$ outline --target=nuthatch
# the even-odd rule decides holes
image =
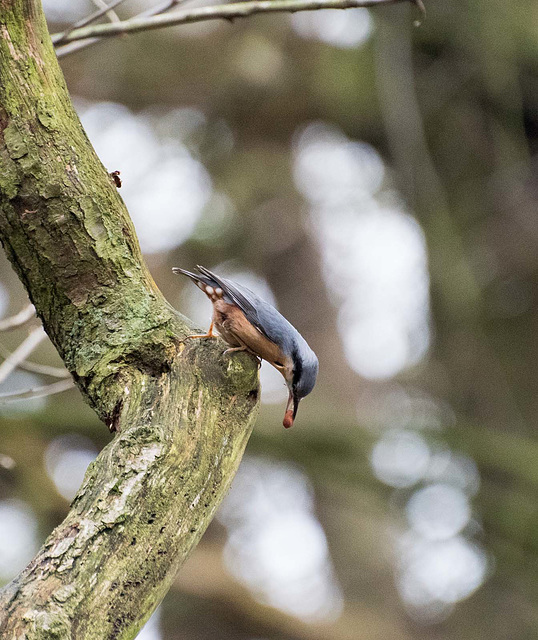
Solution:
[[[190,338],[215,338],[214,328],[230,347],[225,353],[245,351],[267,361],[283,375],[289,390],[289,397],[283,424],[287,428],[292,426],[297,413],[300,400],[311,392],[315,384],[318,371],[318,359],[303,337],[275,308],[244,286],[216,275],[204,267],[198,266],[199,275],[177,268],[173,268],[174,274],[183,274],[192,279],[211,301],[213,306],[213,318],[207,334],[190,336]]]

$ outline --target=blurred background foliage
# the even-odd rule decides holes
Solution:
[[[121,170],[122,190],[155,280],[172,304],[206,328],[210,317],[210,305],[193,285],[172,275],[170,267],[201,264],[240,280],[269,299],[301,330],[321,359],[317,390],[302,403],[296,426],[287,433],[281,426],[286,393],[282,378],[267,366],[262,367],[263,403],[255,431],[229,497],[163,603],[139,637],[145,640],[352,640],[359,638],[387,640],[536,638],[538,634],[538,439],[536,435],[538,408],[538,221],[538,4],[532,1],[430,0],[422,27],[413,26],[418,14],[410,5],[255,17],[242,21],[205,23],[110,40],[61,60],[68,85],[88,134],[108,171]],[[54,526],[61,521],[89,463],[111,436],[73,389],[60,395],[0,404],[0,580],[7,581],[21,569]],[[26,305],[26,296],[4,256],[0,256],[0,317],[15,313]],[[86,0],[44,0],[52,32],[93,10]],[[17,370],[2,383],[1,394],[39,386],[52,379]],[[0,335],[2,354],[17,347],[35,325]],[[43,342],[30,358],[41,364],[62,366],[51,345]],[[131,0],[117,10],[124,17],[149,7],[149,1]]]

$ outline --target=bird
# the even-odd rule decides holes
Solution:
[[[274,307],[243,285],[215,274],[207,268],[197,265],[197,274],[175,267],[171,270],[176,274],[187,275],[206,295],[213,304],[213,314],[208,333],[187,336],[192,339],[216,338],[214,329],[230,347],[223,353],[245,351],[268,362],[280,372],[285,380],[289,394],[283,424],[284,428],[291,428],[295,420],[300,400],[312,391],[316,382],[319,366],[318,358],[303,337],[292,324],[281,315]]]

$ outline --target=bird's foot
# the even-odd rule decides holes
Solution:
[[[207,333],[205,334],[199,334],[188,336],[184,339],[199,339],[208,338],[210,339],[219,337],[217,335],[213,333],[214,323],[212,322]]]
[[[235,352],[248,351],[247,347],[243,346],[238,346],[240,347],[235,347],[227,349],[224,351],[224,355]]]

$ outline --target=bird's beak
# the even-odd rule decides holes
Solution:
[[[283,424],[284,428],[289,428],[293,425],[298,409],[300,399],[296,393],[294,393],[293,389],[289,389],[289,396],[284,419]]]

